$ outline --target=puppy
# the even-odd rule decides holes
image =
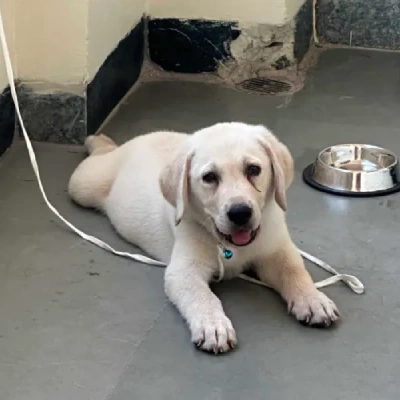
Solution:
[[[89,155],[77,168],[69,181],[69,194],[74,201],[83,207],[96,208],[104,212],[120,235],[130,242],[140,247],[151,256],[168,264],[165,275],[165,290],[168,297],[187,321],[193,342],[201,349],[218,353],[228,351],[237,344],[236,333],[219,300],[209,287],[209,282],[219,274],[219,264],[222,259],[225,278],[233,278],[248,268],[253,268],[259,278],[279,292],[288,305],[288,311],[304,324],[312,326],[328,326],[339,318],[339,313],[334,303],[324,294],[316,289],[297,249],[290,238],[285,220],[286,202],[286,191],[293,178],[293,160],[288,150],[267,128],[239,123],[220,123],[189,135],[172,132],[157,132],[138,137],[119,147],[105,135],[87,137],[86,144]],[[233,252],[230,259],[221,257],[220,246]]]

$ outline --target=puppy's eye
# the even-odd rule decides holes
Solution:
[[[202,176],[203,182],[210,184],[219,182],[218,181],[218,177],[217,174],[213,172],[209,172]]]
[[[248,165],[246,169],[246,175],[252,177],[259,176],[261,172],[261,168],[257,165]]]

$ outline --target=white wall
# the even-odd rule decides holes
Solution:
[[[195,19],[200,18],[214,20],[230,20],[242,22],[263,23],[274,25],[279,25],[283,24],[293,17],[303,2],[305,0],[203,0],[199,1],[191,0],[147,0],[147,11],[152,17],[165,18],[191,18]]]
[[[15,0],[0,0],[0,5],[2,13],[4,25],[11,57],[15,68],[15,4]],[[8,85],[8,81],[5,66],[3,60],[3,54],[0,48],[0,93]]]
[[[140,20],[145,10],[145,6],[146,0],[89,0],[88,29],[88,63],[87,68],[88,80],[92,79],[106,58],[116,46],[120,40],[124,38],[136,25]]]

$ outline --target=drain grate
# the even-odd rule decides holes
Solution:
[[[253,78],[246,80],[237,85],[238,87],[247,91],[256,92],[262,94],[271,94],[271,95],[288,92],[292,90],[292,85],[286,82],[270,79]]]

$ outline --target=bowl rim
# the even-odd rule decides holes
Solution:
[[[372,148],[382,150],[386,153],[390,154],[394,159],[393,163],[386,167],[377,170],[371,171],[360,171],[360,173],[368,174],[381,172],[384,171],[389,171],[398,166],[399,160],[396,154],[390,150],[380,146],[368,144],[354,143],[343,143],[341,144],[337,144],[329,146],[325,148],[319,152],[315,161],[314,166],[319,163],[328,168],[332,170],[338,171],[342,173],[351,174],[355,171],[345,170],[335,166],[332,166],[321,160],[321,155],[331,149],[335,147],[344,146],[356,146]]]
[[[325,186],[315,181],[313,177],[313,173],[314,163],[307,166],[303,171],[302,177],[304,182],[309,186],[321,192],[341,197],[356,198],[364,198],[384,196],[400,192],[400,182],[395,185],[391,188],[383,190],[372,191],[368,192],[358,192],[345,190],[341,190],[335,189],[329,186]]]

